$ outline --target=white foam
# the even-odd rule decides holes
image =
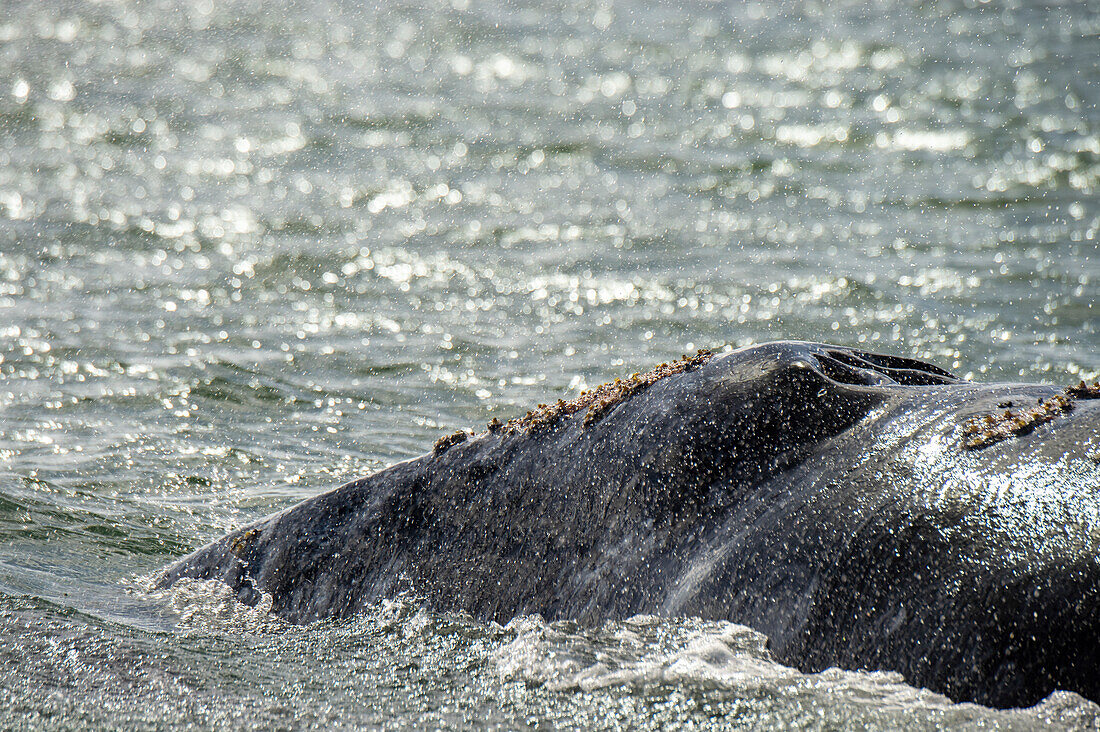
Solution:
[[[150,587],[144,591],[149,597],[164,602],[178,617],[178,627],[185,632],[216,631],[238,633],[260,633],[284,628],[288,624],[270,613],[273,601],[271,594],[262,593],[259,601],[252,606],[240,602],[232,588],[218,580],[202,580],[190,578],[181,578],[168,588],[155,590]]]
[[[832,668],[810,675],[775,662],[767,648],[767,637],[747,627],[727,622],[707,622],[696,619],[661,619],[644,615],[586,631],[570,623],[548,623],[537,615],[514,619],[505,629],[505,642],[489,655],[499,675],[544,685],[548,690],[589,692],[618,686],[645,688],[676,686],[723,690],[742,697],[803,698],[845,705],[852,704],[882,712],[930,711],[943,714],[943,719],[959,723],[993,718],[1011,724],[1047,723],[1074,728],[1095,728],[1100,725],[1100,707],[1073,692],[1057,691],[1032,708],[1020,710],[995,710],[973,704],[955,703],[943,695],[909,685],[899,673],[855,671]]]

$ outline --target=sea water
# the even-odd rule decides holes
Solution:
[[[425,610],[406,597],[379,604],[357,619],[297,627],[236,603],[218,584],[190,583],[153,594],[147,578],[175,558],[235,528],[351,479],[428,450],[436,439],[694,351],[795,337],[925,359],[972,379],[1066,384],[1099,377],[1100,4],[1084,2],[546,2],[498,0],[252,2],[196,0],[0,1],[0,728],[116,728],[485,727],[976,728],[1098,727],[1100,707],[1064,691],[1025,711],[955,704],[888,673],[835,670],[809,675],[774,663],[760,634],[729,623],[635,617],[593,628],[521,616],[504,626]]]

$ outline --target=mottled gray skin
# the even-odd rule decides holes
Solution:
[[[968,418],[1054,396],[1055,386],[969,384],[921,362],[808,343],[764,344],[715,358],[697,370],[663,379],[583,427],[583,411],[533,433],[489,433],[365,477],[242,529],[186,557],[163,572],[161,587],[182,577],[221,578],[251,602],[260,590],[272,594],[274,612],[296,623],[350,615],[410,587],[432,608],[461,610],[501,622],[528,612],[591,623],[643,613],[729,619],[766,633],[776,659],[809,672],[831,667],[900,671],[908,681],[962,699],[997,706],[1030,705],[1058,687],[1100,700],[1100,400],[1077,400],[1072,411],[1027,433],[972,452],[961,449],[960,426]]]

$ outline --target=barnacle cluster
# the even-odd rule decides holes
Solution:
[[[239,557],[243,556],[246,551],[254,540],[258,537],[260,533],[258,529],[252,528],[245,532],[234,541],[231,546],[231,550],[233,554]]]
[[[582,425],[587,426],[596,421],[615,405],[664,378],[694,370],[706,363],[714,356],[713,352],[702,348],[695,356],[684,356],[670,363],[663,363],[646,373],[635,373],[626,378],[615,380],[583,392],[572,400],[559,400],[552,404],[540,404],[534,409],[505,423],[495,418],[486,426],[489,432],[510,434],[522,431],[534,431],[551,426],[561,419],[587,409]],[[438,454],[472,437],[472,433],[460,431],[441,438],[435,443],[433,451]]]
[[[583,392],[571,401],[559,400],[553,404],[540,404],[533,410],[504,424],[503,429],[509,433],[521,430],[535,430],[552,425],[562,418],[587,409],[583,422],[584,426],[592,424],[615,405],[666,377],[694,370],[706,363],[713,357],[713,352],[701,348],[695,356],[684,356],[670,363],[663,363],[646,373],[635,373],[624,379],[619,378]]]
[[[1082,380],[1078,385],[1067,387],[1063,392],[1045,400],[1039,399],[1036,405],[1016,410],[1008,409],[1001,413],[988,414],[970,419],[962,427],[963,448],[970,450],[980,449],[1013,436],[1026,434],[1038,426],[1051,421],[1060,415],[1071,411],[1074,407],[1074,400],[1100,398],[1100,381],[1090,385]]]
[[[1072,396],[1079,399],[1095,399],[1100,398],[1100,380],[1088,385],[1083,379],[1078,385],[1067,387],[1065,391]]]
[[[473,434],[464,430],[459,430],[452,434],[440,438],[434,443],[433,452],[437,454],[444,452],[453,445],[466,441]]]

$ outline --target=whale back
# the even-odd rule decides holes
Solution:
[[[529,612],[592,623],[642,613],[689,614],[744,623],[766,634],[778,659],[809,671],[831,666],[899,670],[910,680],[958,697],[1002,705],[1034,701],[1054,688],[1071,688],[1098,699],[1096,660],[1084,661],[1071,640],[1084,632],[1083,647],[1095,649],[1098,625],[1097,471],[1084,444],[1097,438],[1097,401],[1079,400],[1045,424],[973,450],[966,447],[966,424],[1012,401],[1034,403],[1058,394],[1053,387],[976,386],[919,361],[818,344],[785,341],[702,358],[587,402],[439,445],[436,451],[353,482],[218,540],[167,569],[158,582],[164,587],[181,577],[221,578],[247,602],[269,592],[275,612],[294,622],[353,615],[380,598],[411,591],[427,604],[502,622]]]

